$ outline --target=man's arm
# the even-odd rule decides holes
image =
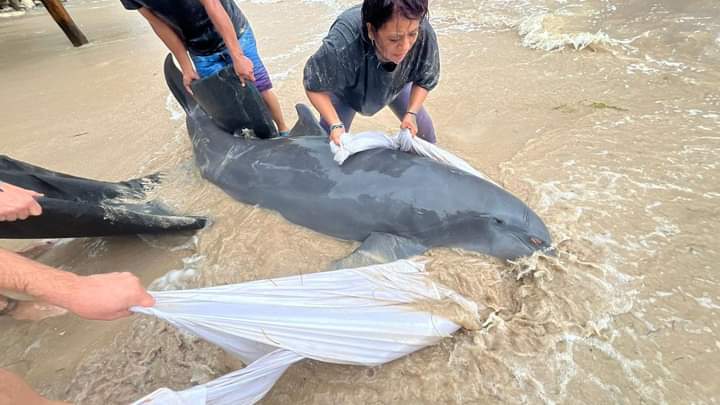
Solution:
[[[109,320],[130,315],[129,308],[136,305],[145,306],[154,306],[154,299],[144,289],[137,278],[129,273],[112,273],[84,277],[50,267],[5,250],[0,249],[0,289],[9,289],[35,296],[51,304],[65,308],[86,319]],[[65,403],[47,400],[33,391],[22,379],[6,370],[0,369],[0,404],[57,405]]]
[[[96,320],[111,320],[130,315],[129,308],[133,306],[154,306],[154,300],[141,285],[139,279],[131,273],[112,273],[84,276],[56,269],[0,248],[0,289],[15,290],[38,298],[46,302],[67,309],[84,318]]]
[[[193,80],[200,79],[189,56],[185,45],[177,34],[174,29],[157,16],[149,9],[142,7],[137,10],[148,22],[154,31],[171,52],[180,65],[183,76],[183,82],[187,91],[192,94],[190,84]]]
[[[236,31],[230,18],[227,12],[219,0],[199,0],[205,9],[215,28],[222,38],[233,62],[234,69],[243,84],[248,80],[254,81],[255,79],[253,72],[253,64],[251,60],[244,55],[239,43]]]

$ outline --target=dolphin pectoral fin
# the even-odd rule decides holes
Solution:
[[[335,261],[331,266],[332,269],[340,269],[361,267],[365,266],[390,262],[415,256],[424,253],[428,248],[415,240],[406,238],[392,234],[384,233],[371,233],[369,237],[350,255],[342,259]]]
[[[270,111],[260,92],[252,82],[242,84],[232,66],[227,66],[216,73],[207,77],[192,82],[191,86],[194,98],[200,106],[212,119],[215,124],[227,133],[240,135],[250,131],[255,137],[263,139],[275,138],[279,135],[273,120]]]

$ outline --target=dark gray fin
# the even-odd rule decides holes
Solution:
[[[193,81],[192,88],[195,100],[220,128],[231,134],[243,134],[247,131],[251,131],[254,136],[264,139],[277,137],[278,133],[269,110],[256,86],[251,82],[247,82],[243,85],[234,70],[233,66],[229,66],[214,74],[199,80]]]
[[[333,263],[330,268],[337,269],[356,268],[371,265],[387,263],[398,260],[409,258],[424,253],[427,249],[427,247],[414,240],[387,233],[371,233],[369,237],[350,255]]]
[[[157,207],[145,207],[130,205],[102,205],[80,201],[72,201],[42,197],[38,199],[43,211],[42,215],[30,217],[24,221],[0,222],[0,239],[28,239],[111,236],[143,234],[163,234],[172,232],[191,231],[203,228],[208,222],[205,217],[185,216],[179,216],[168,212],[162,215],[152,214],[144,212],[159,212]]]
[[[108,199],[123,197],[141,198],[158,183],[161,181],[161,174],[156,174],[132,180],[117,182],[108,182],[89,179],[53,171],[21,161],[15,160],[6,156],[0,156],[0,180],[44,194],[46,197],[90,202],[91,201],[99,202]]]
[[[48,169],[25,162],[14,159],[6,155],[0,155],[0,172],[6,173],[11,172],[28,175],[40,175],[50,177],[55,177],[88,181],[88,179],[60,172],[53,171]],[[103,182],[96,181],[97,183],[112,184],[122,184],[134,188],[136,188],[142,185],[141,189],[147,190],[151,189],[154,185],[160,183],[163,175],[160,172],[139,178],[117,183]],[[149,186],[151,188],[145,188]]]
[[[188,93],[183,84],[182,74],[175,64],[172,55],[168,54],[164,63],[164,72],[166,80],[166,83],[178,102],[187,113],[197,104],[191,95]]]
[[[326,131],[320,126],[318,121],[310,108],[303,104],[296,104],[295,108],[298,116],[298,120],[291,130],[289,135],[290,137],[305,136],[327,136]]]
[[[116,184],[127,186],[137,193],[142,193],[153,190],[156,186],[162,182],[163,177],[163,173],[158,172],[153,174],[117,183]]]
[[[5,182],[36,191],[45,195],[37,200],[42,208],[42,215],[29,218],[23,221],[0,222],[0,238],[38,238],[83,237],[162,233],[200,229],[206,225],[207,219],[203,217],[179,216],[156,201],[129,203],[130,199],[139,199],[145,197],[145,192],[151,188],[161,180],[161,175],[157,174],[122,182],[106,182],[83,178],[49,170],[4,156],[0,156],[0,182]]]

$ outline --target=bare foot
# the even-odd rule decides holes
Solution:
[[[29,246],[18,252],[17,253],[27,258],[31,259],[35,259],[48,251],[55,246],[58,240],[44,240],[40,242]]]
[[[4,314],[3,313],[10,304],[10,303],[6,297],[2,296],[0,296],[0,314]]]
[[[24,320],[37,321],[48,318],[62,315],[68,312],[66,309],[49,304],[40,302],[28,301],[19,301],[14,309],[7,314],[9,316],[16,320]],[[2,305],[2,301],[0,301],[0,305]]]

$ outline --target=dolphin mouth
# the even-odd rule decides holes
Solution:
[[[529,242],[525,244],[531,249],[530,252],[531,253],[535,251],[540,251],[545,254],[555,256],[555,250],[550,243],[536,236],[529,235],[527,238],[527,242]],[[518,235],[513,235],[521,239]]]
[[[526,252],[519,256],[531,255],[535,252],[538,251],[542,252],[546,254],[554,255],[554,251],[550,243],[542,238],[522,231],[520,232],[510,232],[511,237],[514,239],[522,246],[526,249]]]

